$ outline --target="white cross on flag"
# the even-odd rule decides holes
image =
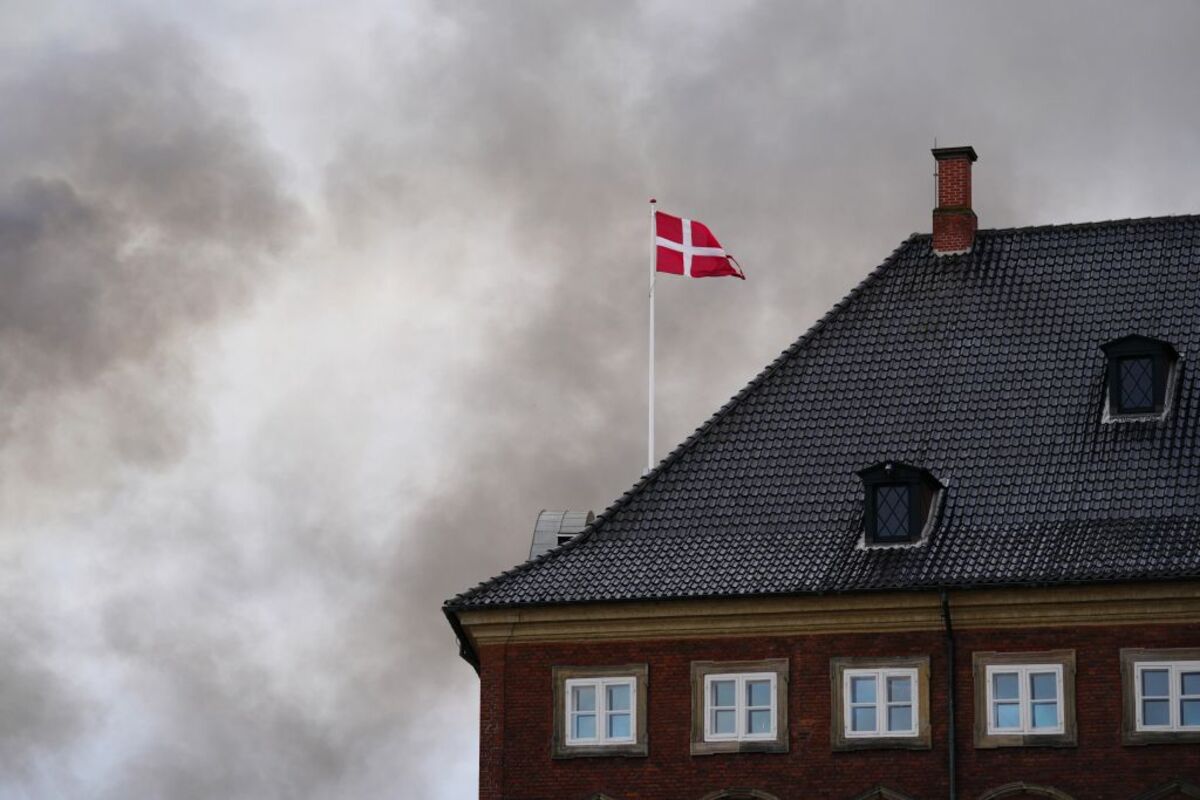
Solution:
[[[660,212],[655,212],[656,247],[656,271],[698,278],[705,277],[732,276],[744,280],[744,275],[733,257],[728,255],[706,226],[698,222],[673,216]]]

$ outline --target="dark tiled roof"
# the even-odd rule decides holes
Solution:
[[[448,601],[450,608],[636,599],[1200,577],[1200,387],[1189,359],[1200,351],[1200,217],[1174,217],[980,232],[970,255],[936,258],[928,235],[913,235],[843,301],[572,542]],[[927,543],[912,548],[862,549],[863,488],[855,471],[887,459],[925,467],[948,487],[940,520]],[[1171,342],[1181,355],[1173,410],[1163,422],[1102,423],[1105,359],[1100,345],[1134,332]]]

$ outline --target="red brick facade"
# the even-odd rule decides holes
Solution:
[[[977,225],[976,215],[972,211],[947,210],[934,210],[933,223],[933,245],[936,252],[947,254],[968,252],[973,247]]]
[[[617,800],[697,800],[716,790],[739,787],[767,792],[783,800],[852,800],[878,784],[918,800],[947,798],[946,642],[938,630],[909,633],[835,634],[766,638],[491,645],[481,646],[481,799],[490,800],[585,800],[599,793]],[[1200,785],[1200,745],[1172,744],[1128,746],[1122,744],[1122,690],[1118,651],[1124,647],[1166,648],[1200,646],[1200,629],[1195,624],[958,631],[956,648],[958,797],[977,800],[996,787],[1017,782],[1053,788],[1076,800],[1129,800],[1175,779]],[[1067,748],[974,749],[972,652],[1075,650],[1078,746]],[[905,656],[926,655],[931,659],[930,693],[933,746],[929,751],[830,751],[830,658],[838,656]],[[690,663],[695,660],[752,660],[770,658],[789,659],[789,752],[690,756]],[[648,663],[649,757],[552,760],[552,666],[621,664]],[[1019,793],[1003,795],[1010,798],[1060,796]],[[1176,793],[1160,796],[1165,800],[1195,796]]]
[[[938,159],[938,206],[942,208],[972,208],[971,178],[972,159],[966,155]]]

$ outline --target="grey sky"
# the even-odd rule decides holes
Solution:
[[[0,8],[0,604],[0,798],[470,797],[475,785],[477,685],[438,609],[443,598],[522,560],[536,511],[544,507],[603,508],[636,480],[644,457],[647,199],[707,222],[747,269],[747,282],[662,280],[659,297],[659,454],[663,456],[913,231],[929,229],[933,140],[977,147],[975,199],[983,228],[1200,211],[1200,7],[1193,3],[685,3],[326,3],[82,4],[12,0]]]

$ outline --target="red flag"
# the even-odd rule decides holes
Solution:
[[[699,278],[706,277],[733,276],[744,280],[744,275],[733,257],[728,255],[706,226],[698,222],[656,212],[655,217],[656,241],[656,271]]]

